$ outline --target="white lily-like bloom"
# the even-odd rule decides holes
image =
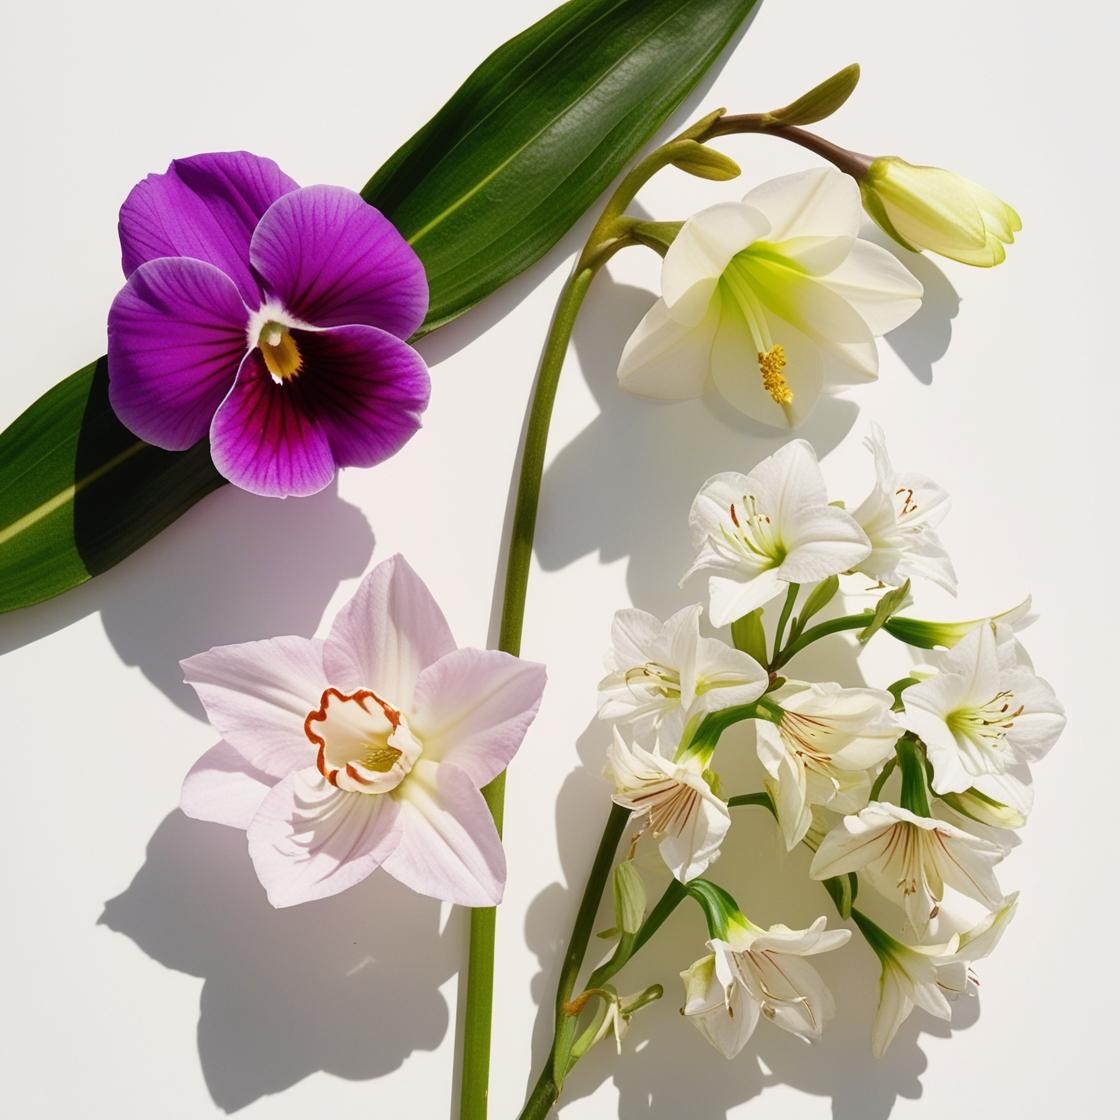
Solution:
[[[882,1057],[915,1005],[945,1022],[951,1018],[950,1001],[965,992],[973,979],[969,967],[972,962],[990,956],[1017,910],[1017,891],[974,927],[962,934],[953,936],[945,943],[927,946],[903,944],[876,928],[866,933],[881,962],[880,997],[872,1032],[872,1050],[875,1057]]]
[[[637,743],[629,745],[615,726],[604,774],[616,787],[612,799],[615,803],[631,810],[635,817],[644,818],[644,826],[659,843],[659,852],[666,865],[678,880],[685,882],[703,873],[718,856],[720,846],[731,824],[729,808],[712,790],[703,773],[703,761],[695,755],[679,763],[647,750]]]
[[[912,577],[929,579],[955,595],[957,580],[951,561],[934,529],[949,510],[949,496],[941,487],[921,474],[897,473],[891,462],[881,428],[874,423],[865,444],[874,456],[876,481],[870,493],[852,514],[871,542],[871,553],[857,565],[857,570],[886,584],[897,585]]]
[[[971,788],[1026,815],[1032,800],[1029,764],[1042,758],[1055,743],[1065,725],[1064,711],[1049,684],[1034,674],[1019,643],[1004,629],[986,623],[971,631],[958,645],[938,658],[939,673],[903,691],[904,724],[924,741],[934,772],[932,786],[936,793],[959,793]]]
[[[807,1040],[819,1040],[824,1022],[835,1013],[834,999],[816,969],[803,958],[840,948],[851,938],[848,929],[825,930],[826,920],[822,915],[806,930],[793,930],[780,923],[764,930],[744,919],[728,925],[727,940],[714,939],[707,942],[711,953],[680,974],[686,990],[683,1014],[718,1051],[729,1059],[737,1055],[749,1040],[761,1015],[778,1027]]]
[[[745,475],[731,472],[715,475],[704,484],[691,507],[689,521],[696,557],[684,578],[700,571],[709,571],[710,618],[715,626],[727,625],[782,593],[790,583],[811,583],[856,567],[872,550],[866,535],[849,513],[829,504],[825,484],[814,449],[804,440],[792,440]]]
[[[662,294],[633,333],[622,354],[618,372],[621,387],[640,395],[670,400],[698,397],[709,382],[736,408],[762,423],[783,428],[802,422],[825,387],[876,378],[879,369],[875,339],[908,319],[919,308],[923,286],[892,254],[858,237],[861,215],[860,190],[850,177],[830,167],[789,175],[761,184],[737,203],[723,203],[704,210],[685,222],[666,254],[662,269]]]
[[[698,625],[703,608],[698,605],[682,609],[664,623],[645,611],[629,609],[616,612],[612,628],[613,647],[608,657],[609,674],[599,683],[600,717],[634,725],[638,730],[652,727],[665,747],[675,751],[687,720],[692,716],[752,702],[762,695],[768,684],[768,672],[752,657],[719,640],[701,636]]]
[[[849,815],[822,841],[809,869],[813,879],[822,880],[851,872],[859,872],[878,892],[902,905],[914,927],[923,932],[938,913],[946,885],[988,906],[996,907],[1004,900],[992,868],[1006,856],[1007,847],[980,838],[946,822],[917,815],[893,803],[873,801],[856,815]]]
[[[866,805],[871,784],[871,769],[891,755],[902,729],[891,711],[893,699],[889,692],[867,688],[843,688],[837,684],[810,684],[790,681],[768,697],[784,711],[779,723],[757,720],[757,752],[769,776],[767,787],[773,800],[787,850],[792,850],[807,835],[813,822],[812,805],[820,805],[843,813],[857,812]]]

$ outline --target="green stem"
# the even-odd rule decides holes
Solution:
[[[865,628],[871,621],[874,615],[873,611],[865,611],[855,615],[842,616],[819,624],[805,631],[785,648],[777,658],[771,669],[776,671],[786,664],[799,652],[814,642],[826,636],[847,630]]]
[[[771,668],[775,668],[779,664],[786,627],[798,594],[799,588],[798,583],[789,583],[786,596],[781,610],[774,640],[774,653]]]

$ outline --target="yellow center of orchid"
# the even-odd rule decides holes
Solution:
[[[783,346],[775,343],[768,352],[758,352],[758,361],[761,373],[763,387],[778,405],[787,405],[792,403],[794,396],[788,382],[782,373],[787,363]]]
[[[303,365],[302,357],[296,342],[287,328],[276,322],[268,322],[263,327],[257,340],[267,368],[275,382],[280,383],[295,378],[300,372]]]

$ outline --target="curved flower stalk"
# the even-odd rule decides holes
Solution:
[[[738,202],[715,205],[686,221],[666,252],[662,272],[662,295],[635,330],[620,358],[618,374],[621,387],[641,395],[671,400],[700,396],[710,381],[733,407],[772,427],[792,427],[804,420],[823,390],[845,383],[876,378],[879,359],[874,339],[904,322],[919,308],[923,286],[892,254],[859,238],[860,200],[857,185],[839,171],[828,168],[791,175],[760,185]]]
[[[954,173],[935,167],[914,165],[896,156],[874,158],[858,181],[866,213],[890,236],[911,251],[929,250],[959,262],[980,267],[992,267],[1004,262],[1007,246],[1022,227],[1021,219],[1013,208],[986,188]]]
[[[709,572],[710,618],[716,626],[726,625],[770,601],[792,585],[814,582],[855,567],[869,555],[872,548],[865,533],[850,514],[829,504],[825,483],[813,447],[803,440],[792,440],[745,475],[732,472],[716,475],[705,483],[688,513],[695,558],[684,579],[699,571]]]
[[[949,496],[942,488],[923,475],[897,472],[891,463],[882,429],[873,423],[865,444],[874,457],[876,480],[871,492],[853,512],[853,517],[865,532],[871,545],[871,553],[858,563],[855,569],[894,587],[910,577],[928,579],[951,593],[956,594],[957,579],[950,559],[934,529],[949,511]]]
[[[989,906],[998,906],[1004,898],[992,869],[1007,854],[1007,848],[985,840],[939,820],[923,817],[899,805],[875,801],[845,819],[823,839],[809,870],[813,879],[823,880],[858,871],[878,892],[902,906],[914,928],[923,932],[940,910],[946,885]]]
[[[998,624],[980,625],[938,660],[939,673],[908,688],[903,695],[905,725],[923,740],[933,769],[932,788],[938,794],[961,794],[972,789],[1027,816],[1032,804],[1030,763],[1040,760],[1053,747],[1065,725],[1064,710],[1048,683],[1035,675],[1017,642],[1007,631],[1000,642]]]
[[[709,953],[680,974],[686,990],[682,1013],[717,1051],[730,1060],[746,1046],[762,1016],[779,1028],[812,1042],[820,1038],[824,1023],[835,1014],[835,1000],[815,968],[804,958],[843,947],[852,935],[845,929],[825,929],[826,919],[819,916],[808,929],[794,930],[780,923],[763,930],[739,913],[726,925],[725,936],[708,941]]]
[[[416,432],[429,397],[429,378],[423,359],[404,341],[421,325],[427,308],[428,290],[423,265],[391,223],[353,191],[333,186],[300,187],[271,161],[240,151],[176,159],[164,174],[148,176],[133,189],[121,209],[119,228],[126,284],[111,306],[108,324],[111,404],[122,422],[139,437],[163,449],[184,450],[208,435],[215,467],[231,482],[254,493],[281,497],[312,494],[328,485],[340,466],[372,466],[397,452]]]
[[[931,945],[908,945],[894,938],[857,910],[852,916],[881,963],[880,996],[872,1032],[872,1051],[875,1057],[882,1057],[913,1009],[917,1007],[944,1021],[951,1019],[951,1001],[963,994],[974,981],[969,966],[993,952],[1016,911],[1018,896],[1015,892],[974,927],[961,934],[952,936],[947,942]]]
[[[838,812],[857,812],[867,804],[874,769],[894,754],[894,746],[902,730],[891,710],[893,698],[889,692],[863,688],[844,688],[832,682],[821,684],[791,681],[769,695],[769,699],[782,710],[779,722],[757,721],[757,752],[770,778],[766,785],[773,801],[787,850],[792,850],[805,838],[813,823],[813,806],[825,807]]]
[[[766,670],[753,657],[718,640],[700,635],[701,606],[683,608],[664,623],[646,612],[634,609],[616,611],[612,629],[612,647],[607,659],[609,674],[599,683],[599,717],[634,726],[635,731],[652,730],[669,754],[676,750],[688,720],[722,708],[751,703],[763,694],[769,684]]]
[[[183,670],[223,740],[202,757],[185,779],[181,804],[186,815],[246,830],[253,865],[274,906],[288,906],[333,895],[363,880],[379,867],[417,892],[465,906],[489,906],[501,899],[506,866],[500,840],[479,790],[513,757],[537,711],[545,681],[544,667],[500,652],[457,648],[443,615],[426,586],[399,555],[375,567],[336,618],[326,641],[288,637],[214,649],[183,661]]]

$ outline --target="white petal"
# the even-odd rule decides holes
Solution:
[[[891,252],[858,238],[844,261],[824,278],[824,282],[854,308],[867,324],[874,336],[884,335],[910,318],[920,307],[923,294],[922,284]]]
[[[449,763],[440,764],[421,759],[399,788],[400,816],[403,833],[399,844],[383,865],[388,873],[416,892],[460,905],[474,907],[494,906],[501,900],[506,876],[505,855],[489,810],[470,776]]]
[[[872,1031],[872,1053],[877,1058],[882,1057],[896,1035],[899,1028],[909,1016],[913,1008],[908,986],[904,986],[904,978],[893,968],[885,965],[880,984],[880,996]]]
[[[718,856],[720,847],[731,824],[730,812],[725,804],[712,793],[702,778],[697,777],[692,786],[701,794],[694,803],[694,808],[680,824],[679,831],[664,836],[659,843],[659,851],[666,865],[680,882],[686,882],[702,874]]]
[[[802,508],[782,523],[782,532],[787,554],[778,571],[780,577],[788,582],[807,583],[818,581],[853,568],[870,553],[870,544],[864,531],[846,511],[826,505]]]
[[[859,227],[861,211],[859,188],[849,176],[832,168],[820,168],[782,176],[760,184],[744,197],[743,202],[761,212],[769,221],[770,229],[765,239],[771,242],[782,242],[792,238],[821,237],[841,240],[854,239]]]
[[[709,377],[712,346],[720,320],[721,301],[713,294],[707,309],[695,323],[683,324],[671,316],[663,300],[658,300],[641,320],[623,349],[617,372],[620,387],[639,396],[663,400],[680,400],[700,397]]]
[[[396,803],[389,796],[352,793],[334,788],[313,768],[294,772],[274,787],[260,806],[247,831],[250,858],[273,906],[284,907],[331,896],[367,878],[395,847],[401,836]]]
[[[363,579],[354,595],[336,617],[324,650],[324,663],[332,685],[346,692],[367,687],[406,713],[411,708],[414,685],[422,670],[456,648],[447,622],[430,591],[402,556],[396,555],[378,565]]]
[[[658,659],[654,650],[655,646],[660,640],[664,624],[654,614],[635,608],[616,610],[612,624],[613,662],[617,668],[623,669]]]
[[[413,730],[423,744],[424,758],[436,762],[450,762],[470,775],[480,789],[505,768],[516,753],[538,709],[546,679],[545,666],[498,651],[469,649],[454,650],[424,670],[417,679],[412,720]]]
[[[327,683],[323,662],[323,642],[297,637],[283,637],[215,648],[181,662],[185,681],[195,689],[213,727],[255,767],[276,778],[283,778],[295,768],[307,765],[314,757],[314,749],[304,733],[304,718],[317,707]]]
[[[759,211],[743,203],[721,203],[701,211],[685,222],[666,254],[662,267],[662,296],[668,311],[683,324],[696,324],[707,313],[719,279],[731,258],[769,232],[769,224]]]
[[[187,817],[246,830],[264,798],[277,780],[253,767],[238,751],[225,741],[221,741],[204,754],[191,769],[184,780],[180,798],[180,807]]]
[[[787,585],[777,575],[773,569],[762,572],[746,581],[722,576],[712,576],[709,580],[709,615],[714,626],[725,626],[774,598],[785,591]]]

